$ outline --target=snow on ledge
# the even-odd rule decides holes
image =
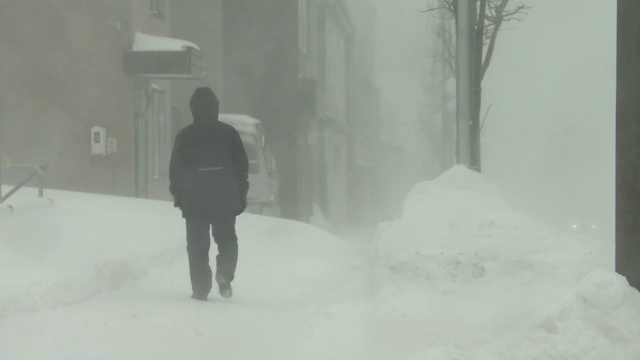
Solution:
[[[133,48],[134,51],[183,51],[188,47],[192,47],[198,50],[200,50],[198,46],[188,41],[165,37],[149,35],[137,31],[134,37]]]

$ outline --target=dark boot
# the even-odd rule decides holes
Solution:
[[[231,298],[233,294],[232,289],[230,282],[226,280],[224,276],[220,275],[216,275],[216,281],[218,285],[220,295],[224,298],[228,298],[227,299]]]
[[[196,300],[205,301],[207,300],[207,295],[200,294],[194,293],[191,296],[191,298]]]

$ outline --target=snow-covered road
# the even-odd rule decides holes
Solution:
[[[323,231],[301,223],[248,215],[239,218],[240,256],[233,300],[224,300],[214,291],[206,303],[191,300],[182,219],[168,203],[50,191],[54,205],[24,194],[16,198],[15,213],[4,214],[0,236],[3,245],[0,307],[5,309],[0,321],[0,359],[175,359],[179,358],[284,359],[368,358],[367,334],[371,295],[368,259],[362,256],[372,244],[360,241],[342,241]],[[95,234],[95,228],[102,228],[101,234]]]
[[[14,313],[2,320],[0,331],[0,358],[5,359],[209,359],[291,359],[368,358],[355,353],[368,350],[364,343],[358,346],[352,342],[367,331],[366,314],[368,307],[358,284],[349,290],[344,288],[347,282],[359,280],[352,277],[359,272],[352,270],[345,278],[337,271],[321,275],[304,287],[291,279],[304,276],[300,266],[289,269],[281,259],[266,251],[254,256],[248,254],[250,246],[245,244],[244,260],[235,285],[235,298],[224,301],[215,293],[208,302],[198,302],[190,299],[186,257],[180,257],[170,265],[152,269],[144,276],[134,281],[127,281],[117,289],[103,291],[98,295],[77,303],[47,311]],[[309,262],[309,266],[316,266],[312,256],[292,261]],[[323,286],[325,290],[319,291],[314,286]],[[328,283],[335,279],[335,288]]]
[[[182,218],[167,202],[52,191],[46,192],[55,202],[37,199],[27,191],[12,199],[14,212],[0,211],[0,359],[286,359],[411,360],[603,359],[640,360],[640,294],[612,271],[613,240],[609,238],[576,236],[549,227],[511,209],[500,195],[500,190],[476,174],[458,166],[433,181],[418,185],[407,197],[401,217],[379,226],[374,235],[338,237],[312,226],[296,222],[244,214],[238,220],[240,256],[233,300],[223,300],[214,292],[207,303],[191,300]]]

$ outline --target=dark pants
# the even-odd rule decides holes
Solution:
[[[187,250],[189,259],[190,275],[192,286],[193,294],[208,295],[212,287],[212,273],[209,263],[209,255],[210,245],[209,228],[218,248],[218,254],[216,258],[216,276],[222,276],[229,282],[233,280],[235,273],[238,256],[238,247],[237,238],[235,230],[235,216],[221,216],[209,221],[198,219],[186,218],[187,244]]]

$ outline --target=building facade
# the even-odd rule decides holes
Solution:
[[[210,86],[221,100],[221,111],[225,112],[226,102],[222,100],[224,86],[223,65],[223,33],[222,0],[170,0],[171,14],[171,31],[172,37],[188,40],[198,45],[206,60],[206,72],[203,78],[186,81],[176,79],[172,83],[172,102],[174,118],[174,129],[177,130],[193,122],[188,103],[195,88],[202,86]]]
[[[374,10],[369,1],[315,0],[276,0],[258,3],[247,0],[225,0],[223,8],[224,28],[223,69],[224,79],[223,102],[229,111],[248,114],[263,121],[278,163],[281,189],[280,200],[283,216],[306,221],[319,211],[334,225],[343,225],[358,219],[365,196],[371,187],[367,173],[374,166],[370,152],[377,136],[377,91],[373,82],[374,62]]]
[[[35,6],[27,2],[1,2],[0,7],[0,133],[0,153],[18,162],[39,162],[51,159],[52,165],[46,175],[47,187],[119,195],[168,199],[168,165],[174,134],[192,121],[187,102],[197,86],[211,86],[221,100],[221,112],[249,115],[262,121],[269,146],[275,156],[280,185],[280,208],[283,217],[307,221],[320,212],[335,226],[358,221],[371,197],[378,115],[377,91],[373,82],[375,34],[373,6],[367,0],[134,0],[49,0]],[[104,142],[104,151],[94,152],[95,141]],[[17,177],[10,173],[3,181],[14,184]]]
[[[172,119],[172,78],[191,78],[189,74],[176,74],[173,69],[163,69],[163,74],[150,74],[145,68],[154,63],[164,64],[163,57],[174,56],[182,52],[162,52],[164,46],[172,46],[176,41],[167,37],[171,34],[170,8],[165,0],[115,0],[106,2],[97,0],[52,0],[40,2],[1,2],[0,7],[0,105],[0,156],[6,156],[16,163],[52,162],[45,176],[47,187],[77,191],[157,198],[168,198],[168,183],[167,174],[173,128]],[[22,175],[17,168],[3,172],[3,183],[15,183]],[[144,56],[138,67],[128,55]]]
[[[128,1],[103,2],[99,1],[52,1],[39,2],[36,7],[32,2],[0,2],[0,108],[0,154],[11,158],[14,163],[24,163],[52,161],[46,176],[48,186],[63,189],[129,195],[133,194],[133,133],[130,128],[133,111],[132,82],[122,69],[122,52],[131,44],[127,28],[131,18],[131,7]],[[90,131],[96,125],[107,129],[107,136],[118,139],[117,153],[99,157],[91,155]],[[17,169],[3,172],[8,177],[19,176]]]
[[[338,225],[349,223],[362,223],[367,216],[368,209],[375,198],[375,183],[377,164],[375,150],[378,146],[378,92],[373,80],[375,68],[375,10],[370,1],[362,0],[345,1],[337,0],[316,1],[307,0],[305,6],[309,13],[300,20],[307,23],[308,42],[307,51],[300,51],[305,59],[302,76],[308,76],[316,81],[316,105],[307,136],[312,155],[314,190],[314,203],[320,208],[331,223]]]

